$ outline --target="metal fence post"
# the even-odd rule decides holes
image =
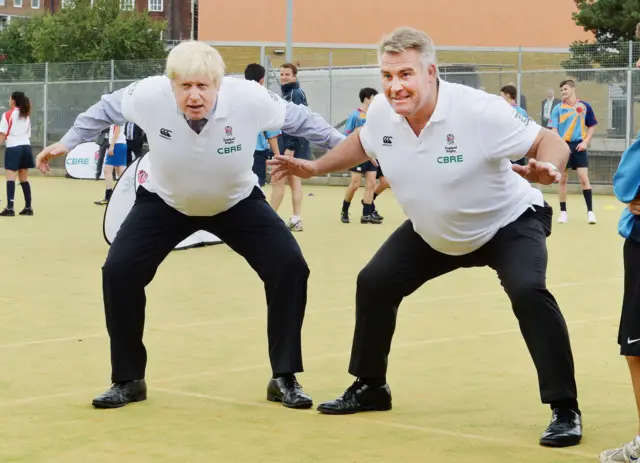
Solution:
[[[519,46],[518,51],[517,77],[517,99],[516,103],[521,107],[522,99],[522,94],[521,90],[522,80],[522,67],[523,61],[522,46]]]
[[[110,64],[111,66],[110,70],[110,74],[109,91],[113,93],[113,89],[115,77],[115,61],[112,59]]]
[[[43,93],[44,97],[43,120],[43,147],[45,147],[49,144],[47,143],[48,139],[47,135],[48,129],[48,90],[49,68],[49,63],[45,61],[45,73]]]
[[[629,40],[629,52],[627,76],[626,115],[626,126],[625,143],[625,147],[629,146],[631,142],[632,123],[633,105],[633,70],[633,42]]]
[[[332,112],[333,102],[333,83],[332,74],[333,56],[333,52],[331,49],[329,52],[329,120],[332,125],[333,123],[333,116]]]
[[[266,67],[265,54],[266,56],[266,48],[263,44],[260,48],[260,64],[264,67]]]

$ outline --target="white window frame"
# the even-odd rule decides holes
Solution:
[[[31,8],[34,9],[39,9],[41,7],[41,3],[40,0],[31,0]]]
[[[120,9],[123,11],[133,11],[135,8],[135,0],[120,0]]]
[[[5,0],[0,0],[0,6],[5,6]]]
[[[163,0],[148,0],[148,11],[151,12],[163,12]]]
[[[23,6],[23,0],[13,0],[13,6],[17,8],[22,8]]]

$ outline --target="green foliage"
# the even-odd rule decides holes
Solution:
[[[26,20],[13,20],[0,34],[0,51],[5,57],[4,63],[18,64],[25,63],[96,61],[154,59],[160,59],[166,56],[165,45],[160,36],[166,26],[166,22],[152,19],[147,12],[120,11],[120,0],[95,0],[92,7],[90,0],[72,0],[69,5],[54,15],[48,14]]]
[[[640,0],[574,0],[578,9],[572,16],[577,25],[594,34],[595,41],[591,43],[584,41],[573,42],[570,47],[571,57],[562,63],[563,68],[572,70],[571,74],[580,80],[593,80],[606,82],[617,81],[622,81],[627,78],[625,72],[594,72],[587,69],[604,68],[628,68],[630,60],[633,65],[640,57],[640,43],[634,43],[630,55],[629,41],[636,40],[635,36],[636,26],[640,21]]]

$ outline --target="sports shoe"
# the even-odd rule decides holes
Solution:
[[[342,223],[350,223],[349,215],[348,212],[342,211],[341,212],[341,219]]]
[[[640,461],[640,445],[636,439],[633,439],[632,441],[618,448],[603,451],[598,458],[601,463],[630,463]]]
[[[591,224],[596,224],[597,222],[596,217],[593,211],[589,211],[588,214],[588,223]]]
[[[22,211],[19,212],[19,215],[24,216],[33,216],[34,214],[34,212],[32,208],[30,206],[29,208],[25,207]]]
[[[303,225],[302,220],[298,220],[297,222],[290,221],[288,224],[288,228],[293,232],[302,232],[303,230]]]
[[[560,216],[558,220],[558,223],[567,223],[568,219],[568,215],[566,211],[561,211],[560,214]]]
[[[108,204],[109,201],[106,199],[102,199],[98,201],[94,201],[94,204],[99,205],[104,205]]]
[[[13,209],[5,208],[1,213],[0,211],[0,216],[14,217],[15,215],[15,210]]]

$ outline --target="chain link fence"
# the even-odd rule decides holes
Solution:
[[[536,122],[543,123],[545,97],[549,95],[561,100],[559,85],[564,79],[575,79],[577,86],[577,97],[592,104],[599,124],[590,148],[590,174],[593,183],[610,184],[621,154],[640,130],[640,71],[635,64],[640,58],[640,42],[620,42],[604,45],[578,44],[566,49],[532,49],[518,48],[501,50],[476,48],[442,47],[438,48],[439,70],[443,79],[477,88],[498,95],[502,87],[510,83],[517,87],[521,105]],[[24,91],[32,101],[32,142],[35,151],[61,138],[79,114],[97,101],[104,94],[124,87],[141,78],[163,73],[165,60],[143,61],[123,61],[5,65],[0,67],[0,110],[6,111],[10,94],[17,90]],[[299,68],[298,79],[307,96],[309,106],[336,127],[342,127],[348,114],[361,105],[357,95],[362,87],[372,87],[382,91],[375,47],[326,49],[296,47],[291,61]],[[284,51],[275,47],[219,47],[231,75],[241,77],[245,66],[251,62],[261,62],[267,70],[266,85],[273,91],[280,93],[279,67],[286,61]]]

